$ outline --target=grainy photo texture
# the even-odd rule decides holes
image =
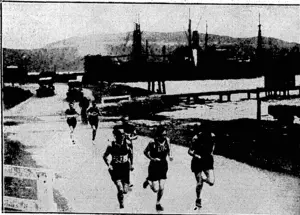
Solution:
[[[300,9],[299,5],[166,4],[134,3],[2,2],[2,51],[3,55],[2,86],[2,174],[2,212],[102,213],[231,214],[262,214],[295,215],[300,213],[300,143],[299,139],[300,123]]]

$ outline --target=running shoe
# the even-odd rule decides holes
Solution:
[[[165,209],[160,205],[162,204],[157,204],[156,206],[156,210],[159,211],[163,211]]]
[[[147,180],[143,183],[143,188],[146,189],[149,184]]]
[[[202,199],[197,199],[196,202],[196,207],[201,208],[202,207],[201,200]]]

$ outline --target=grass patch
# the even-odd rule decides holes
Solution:
[[[158,98],[152,97],[154,98],[146,98],[142,100],[133,99],[132,101],[125,101],[112,106],[107,106],[102,108],[101,113],[105,116],[110,116],[127,115],[132,119],[151,119],[156,116],[155,115],[156,113],[171,109],[171,106],[166,105],[163,101]],[[159,118],[163,120],[164,117]],[[156,118],[158,117],[157,115]]]
[[[70,212],[71,210],[68,205],[68,203],[66,199],[67,198],[65,198],[60,194],[58,190],[54,189],[53,188],[54,201],[57,205],[58,212]]]
[[[18,141],[14,141],[9,139],[8,134],[4,134],[4,165],[11,165],[27,167],[34,168],[41,168],[32,158],[30,153],[25,150],[29,148],[25,146]],[[4,177],[4,195],[14,197],[28,199],[37,200],[37,180],[22,179],[9,177]],[[54,202],[56,203],[58,208],[58,212],[67,212],[71,210],[68,206],[67,201],[64,197],[62,197],[58,190],[53,189]],[[15,211],[10,209],[8,211]]]
[[[18,141],[14,141],[8,138],[8,135],[10,134],[4,134],[4,164],[9,165],[14,165],[19,166],[36,168],[40,168],[32,158],[30,153],[26,151],[27,147]]]
[[[147,90],[135,87],[131,87],[123,84],[112,84],[105,82],[102,83],[97,85],[90,85],[85,87],[89,89],[93,91],[92,92],[96,102],[99,103],[101,102],[101,98],[105,96],[114,96],[129,95],[133,98],[135,98],[141,96],[148,96],[152,94],[152,93]]]
[[[13,121],[6,121],[8,122],[4,122],[3,125],[6,126],[15,126],[21,123]]]
[[[11,108],[24,101],[31,97],[33,94],[28,90],[23,90],[22,88],[16,87],[7,86],[2,89],[3,90],[4,108],[7,109]]]

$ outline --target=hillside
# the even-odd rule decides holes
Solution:
[[[130,50],[132,42],[132,31],[127,33],[111,34],[105,34],[91,35],[83,37],[74,37],[64,40],[49,44],[44,48],[49,49],[58,48],[73,47],[78,49],[78,54],[81,56],[98,54],[105,55],[109,55],[113,54],[115,55],[127,53]],[[160,32],[143,32],[142,37],[142,41],[144,45],[147,39],[150,46],[153,45],[178,46],[187,44],[187,39],[184,31],[180,32],[170,32],[166,33]],[[239,46],[239,45],[256,47],[257,41],[257,37],[245,38],[235,38],[227,36],[223,36],[210,34],[208,36],[208,43],[212,45],[220,46],[225,45]],[[300,46],[300,44],[287,42],[274,38],[267,37],[263,37],[263,41],[266,48],[274,46],[280,49],[286,48],[288,49],[296,45]],[[117,47],[120,46],[127,48],[127,52],[124,51],[120,53],[113,53],[110,47]],[[200,45],[203,45],[204,43],[205,34],[199,33],[200,41]]]
[[[132,32],[127,33],[90,35],[82,37],[75,37],[49,44],[41,49],[27,50],[23,50],[3,49],[3,59],[4,67],[8,65],[25,65],[29,71],[51,71],[55,70],[59,71],[76,70],[83,70],[83,57],[87,55],[94,55],[98,54],[105,55],[126,55],[131,53],[132,39]],[[173,51],[180,46],[187,44],[187,39],[184,31],[180,32],[165,33],[157,32],[143,32],[142,37],[143,48],[145,48],[146,40],[148,40],[150,55],[162,54],[162,46],[165,45],[167,54],[172,54]],[[235,38],[227,36],[214,35],[209,34],[208,44],[217,48],[227,48],[229,47],[237,53],[243,53],[247,55],[254,55],[257,41],[256,37],[246,38]],[[295,46],[300,48],[300,44],[294,43],[290,43],[274,38],[270,38],[264,37],[263,40],[265,49],[270,50],[275,53],[283,51],[288,52]],[[205,34],[200,34],[200,46],[203,47]]]

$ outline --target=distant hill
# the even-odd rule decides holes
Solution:
[[[22,56],[26,55],[25,59],[28,70],[32,71],[53,70],[55,69],[59,71],[63,70],[83,70],[83,57],[86,55],[94,55],[98,54],[105,55],[126,55],[131,53],[132,37],[132,32],[127,33],[111,34],[104,34],[90,35],[82,37],[74,37],[64,40],[55,42],[47,45],[41,49],[27,50],[3,49],[3,60],[4,66],[14,64],[20,65],[25,62]],[[167,54],[171,54],[176,48],[187,44],[187,40],[185,32],[180,32],[163,33],[157,32],[143,32],[142,36],[143,48],[148,40],[150,54],[161,54],[162,46],[165,45],[166,47]],[[214,35],[209,34],[208,44],[217,48],[233,47],[236,52],[242,52],[248,54],[254,54],[254,53],[257,42],[257,37],[245,38],[235,38],[227,36]],[[300,44],[287,42],[274,38],[270,38],[264,37],[263,40],[265,49],[272,50],[277,52],[283,50],[289,50],[296,46],[296,47],[300,48]],[[203,47],[205,34],[200,34],[200,46]]]

